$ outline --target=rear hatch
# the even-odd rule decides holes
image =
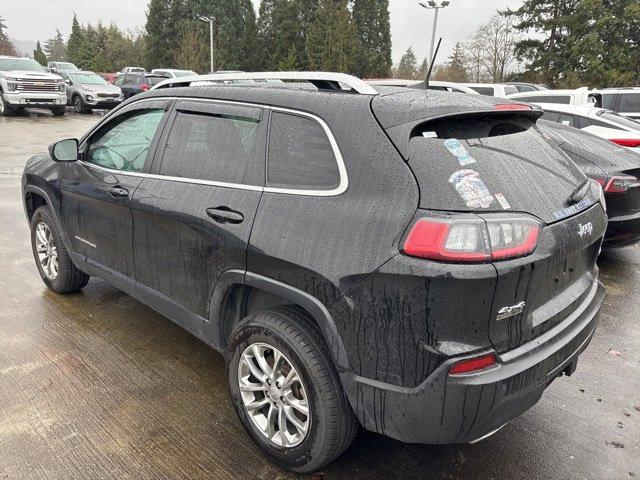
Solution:
[[[469,112],[463,115],[449,115],[412,124],[410,129],[394,126],[393,138],[402,129],[410,135],[405,155],[420,187],[420,209],[472,213],[489,223],[510,216],[535,217],[540,223],[538,245],[533,254],[519,258],[492,262],[498,272],[490,319],[469,318],[469,322],[488,321],[488,330],[491,343],[499,353],[514,349],[556,326],[588,300],[597,279],[596,260],[606,226],[606,217],[599,203],[599,191],[557,145],[543,137],[535,123],[539,113],[531,110]]]

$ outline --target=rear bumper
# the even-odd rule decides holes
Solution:
[[[619,248],[631,245],[640,241],[640,212],[629,215],[621,215],[614,217],[608,219],[608,225],[603,244],[603,248],[607,249],[614,248]]]
[[[5,102],[12,107],[43,107],[48,108],[58,106],[65,106],[67,102],[67,98],[66,93],[50,92],[6,92],[2,94]]]
[[[499,356],[499,365],[493,369],[470,375],[450,376],[448,372],[452,364],[469,356],[449,358],[441,365],[421,384],[414,388],[406,388],[359,377],[344,371],[341,377],[354,409],[364,427],[405,442],[440,444],[473,442],[498,429],[511,419],[525,412],[538,401],[546,387],[560,374],[573,372],[579,355],[590,342],[596,327],[598,315],[604,296],[604,287],[596,280],[582,305],[560,324],[534,340]]]

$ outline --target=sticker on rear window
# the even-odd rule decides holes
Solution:
[[[465,166],[471,164],[476,163],[476,161],[469,153],[459,140],[455,139],[449,139],[444,142],[445,148],[452,154],[457,157],[458,161],[461,166]]]
[[[503,209],[506,210],[510,209],[511,207],[510,205],[502,193],[495,193],[494,196]]]
[[[585,199],[571,206],[559,211],[554,212],[554,217],[558,220],[571,216],[590,206],[595,202],[589,199]]]
[[[494,199],[483,181],[479,177],[479,173],[473,170],[466,169],[457,171],[450,177],[449,182],[453,184],[457,191],[468,207],[477,208],[489,208]]]
[[[424,138],[438,138],[437,132],[431,131],[424,131],[422,134]]]

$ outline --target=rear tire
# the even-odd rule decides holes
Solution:
[[[48,206],[41,206],[35,212],[31,220],[31,234],[32,250],[40,276],[49,289],[57,293],[66,293],[82,289],[88,282],[90,277],[74,265],[64,246],[53,216]]]
[[[236,412],[244,428],[268,458],[282,468],[303,473],[313,472],[333,461],[347,449],[356,435],[358,423],[344,392],[328,349],[314,322],[299,308],[288,306],[281,306],[247,316],[233,332],[225,354],[231,397]],[[281,418],[285,418],[286,440],[282,446]],[[258,377],[253,374],[267,371],[278,370],[275,374]],[[263,371],[257,359],[261,354],[268,367]],[[273,364],[278,356],[280,368],[274,369]],[[272,425],[269,421],[273,407],[275,411]],[[296,374],[299,380],[286,381],[291,376]],[[306,424],[306,429],[297,428],[297,424]],[[261,403],[265,406],[256,409],[253,405]],[[308,414],[302,413],[305,404]]]

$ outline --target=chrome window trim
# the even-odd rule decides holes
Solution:
[[[347,190],[349,184],[347,170],[340,150],[333,134],[326,122],[316,115],[307,112],[281,107],[229,100],[207,99],[192,97],[153,97],[138,100],[127,105],[128,106],[147,101],[170,100],[204,101],[205,102],[255,107],[269,110],[292,114],[310,118],[320,124],[328,138],[334,154],[334,158],[338,166],[340,181],[336,188],[327,190],[316,190],[260,186],[230,183],[154,174],[142,172],[132,172],[104,167],[82,160],[77,161],[83,165],[109,173],[179,182],[184,183],[204,185],[281,194],[324,197],[335,196],[342,194]],[[92,134],[111,119],[107,116],[104,121],[97,124],[86,136],[83,145]]]

